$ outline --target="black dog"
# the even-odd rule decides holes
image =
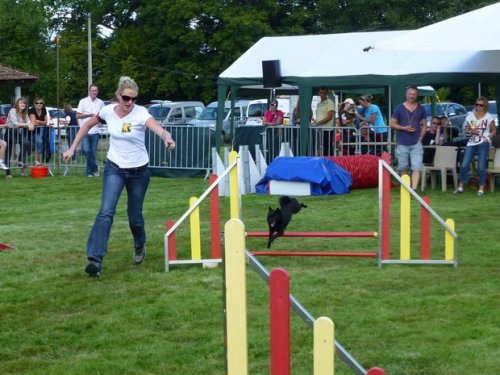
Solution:
[[[298,213],[303,207],[306,208],[307,206],[302,203],[298,202],[297,199],[286,196],[281,196],[279,200],[280,208],[275,209],[273,210],[270,206],[269,209],[267,219],[269,227],[269,231],[268,244],[267,248],[271,248],[271,243],[278,237],[284,235],[284,231],[291,220],[293,214]]]

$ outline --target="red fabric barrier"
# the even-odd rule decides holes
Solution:
[[[326,157],[341,167],[348,171],[352,176],[352,189],[374,188],[378,187],[378,163],[379,157],[372,155],[354,155],[350,156],[346,156]]]

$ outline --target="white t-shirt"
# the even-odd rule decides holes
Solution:
[[[328,98],[325,101],[321,102],[321,101],[317,103],[316,112],[316,121],[319,121],[327,117],[329,111],[334,111],[334,104],[332,100]],[[329,122],[321,125],[314,126],[314,127],[319,128],[325,129],[326,128],[333,128],[335,115]]]
[[[481,143],[486,140],[491,143],[489,138],[490,130],[490,123],[495,120],[492,115],[487,112],[481,119],[476,119],[474,112],[469,112],[466,118],[466,123],[470,125],[472,129],[473,128],[479,129],[476,136],[472,135],[471,136],[467,144],[467,146],[477,145]]]
[[[142,166],[149,162],[149,156],[145,146],[145,134],[146,122],[151,116],[145,107],[134,105],[132,111],[126,116],[121,118],[115,113],[114,109],[117,104],[111,104],[104,107],[99,113],[99,117],[106,122],[110,141],[110,146],[108,151],[107,158],[116,164],[121,168],[134,168]]]
[[[78,105],[77,112],[83,114],[97,114],[105,106],[103,100],[96,98],[93,102],[89,96],[85,98],[81,99]],[[97,125],[89,130],[88,134],[95,134],[100,133],[99,127]],[[91,117],[88,118],[80,119],[80,127],[85,123],[91,119]]]

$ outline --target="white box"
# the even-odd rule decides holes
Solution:
[[[309,182],[301,182],[278,180],[269,180],[269,195],[280,195],[303,196],[307,196],[311,195],[311,186]]]

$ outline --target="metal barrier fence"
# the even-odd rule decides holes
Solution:
[[[14,175],[19,174],[23,171],[23,165],[27,166],[26,171],[37,162],[50,166],[50,174],[86,174],[86,158],[79,146],[73,160],[68,163],[63,163],[60,155],[66,150],[78,130],[78,126],[66,126],[58,129],[51,127],[38,128],[33,133],[26,129],[3,129],[3,137],[8,143],[6,162],[10,167]],[[162,140],[146,128],[145,141],[150,157],[150,167],[154,169],[156,175],[162,175],[167,171],[177,170],[204,171],[208,174],[213,166],[211,149],[216,146],[215,131],[207,126],[189,126],[184,124],[162,126],[171,133],[176,142],[176,150],[167,152]],[[387,133],[375,133],[367,127],[335,127],[331,129],[310,128],[308,144],[309,156],[339,156],[368,154],[379,155],[386,151],[392,154],[395,149],[395,145],[390,127],[386,127]],[[247,145],[259,144],[268,164],[279,155],[282,143],[288,143],[294,155],[300,155],[300,128],[296,126],[243,126],[247,130],[256,131],[255,137],[247,143],[240,143],[240,145]],[[96,162],[100,168],[104,168],[109,142],[108,132],[102,129],[99,141]],[[449,128],[447,137],[442,141],[455,142],[466,141],[459,129]]]
[[[48,166],[51,174],[69,174],[86,175],[86,158],[82,150],[81,143],[78,147],[73,159],[69,163],[64,163],[61,157],[62,153],[68,149],[78,130],[78,126],[67,126],[58,129],[50,127],[38,127],[34,132],[27,129],[7,128],[0,132],[0,139],[3,138],[7,142],[6,163],[13,175],[29,174],[31,167],[40,164]],[[162,127],[171,133],[176,142],[175,152],[166,150],[163,141],[147,128],[145,135],[145,143],[150,155],[150,167],[160,169],[177,169],[209,172],[212,166],[211,157],[211,150],[215,145],[215,132],[208,127],[197,127],[182,125],[170,125]],[[102,131],[98,143],[96,159],[97,166],[102,170],[106,162],[107,152],[109,148],[109,136],[106,131]]]
[[[391,152],[394,147],[391,130],[388,126],[385,133],[375,133],[371,131],[369,127],[335,127],[331,129],[324,129],[310,128],[308,146],[309,156],[343,156],[367,154],[380,155],[386,151]],[[294,155],[300,155],[300,128],[295,126],[270,126],[265,128],[262,134],[262,142],[260,146],[264,151],[267,163],[271,161],[280,154],[281,144],[285,142],[289,144],[290,148]]]

